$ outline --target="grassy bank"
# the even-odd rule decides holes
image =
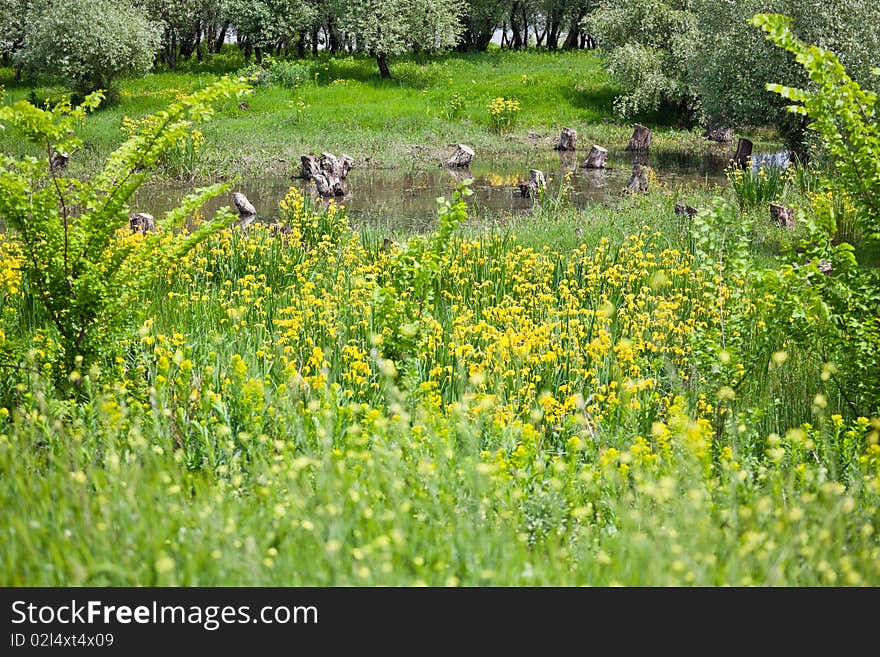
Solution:
[[[529,155],[552,148],[563,126],[576,128],[583,149],[594,143],[617,147],[626,144],[633,128],[613,122],[611,104],[616,92],[597,54],[588,52],[541,53],[492,51],[482,54],[452,54],[424,59],[403,59],[393,64],[394,80],[380,80],[373,59],[362,57],[312,59],[293,64],[304,83],[284,87],[285,79],[258,86],[246,100],[248,109],[240,109],[238,99],[220,107],[216,119],[203,128],[205,139],[195,153],[180,153],[174,165],[166,168],[167,176],[211,180],[232,177],[293,173],[302,154],[325,151],[350,153],[362,167],[435,166],[451,152],[448,144],[464,142],[474,147],[480,160],[528,159]],[[223,57],[185,72],[162,72],[122,81],[119,103],[99,110],[83,129],[85,148],[70,164],[74,172],[92,171],[121,140],[124,117],[136,120],[165,106],[178,95],[206,85],[220,74],[244,70],[244,62],[234,57]],[[697,131],[676,129],[672,115],[658,114],[638,118],[655,130],[655,148],[700,151],[708,147]],[[9,69],[0,71],[0,84],[7,87],[9,99],[59,100],[65,90],[37,82],[15,83]],[[500,135],[492,131],[487,105],[498,96],[519,101],[520,109],[509,132]],[[27,146],[14,135],[0,134],[0,150],[18,154]]]

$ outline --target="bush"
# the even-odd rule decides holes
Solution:
[[[163,233],[130,234],[128,200],[166,152],[188,135],[191,123],[209,117],[212,103],[246,89],[242,83],[225,79],[180,100],[150,118],[108,158],[104,170],[88,181],[66,177],[52,165],[53,153],[74,153],[82,144],[74,129],[101,101],[101,93],[90,94],[76,110],[66,104],[45,111],[23,101],[0,109],[0,121],[20,130],[27,139],[46,148],[46,159],[1,157],[0,162],[0,218],[10,229],[10,252],[20,254],[17,269],[26,304],[34,307],[52,328],[43,336],[51,346],[44,361],[61,389],[79,381],[81,373],[113,352],[116,337],[132,320],[139,294],[184,253],[232,219],[231,213],[218,213],[216,220],[203,225],[195,233],[176,236],[172,232],[206,201],[229,187],[220,184],[196,191],[162,219]]]
[[[858,80],[870,79],[870,63],[880,46],[880,7],[877,3],[848,0],[833,0],[818,3],[811,0],[740,0],[720,3],[713,0],[697,0],[691,4],[696,17],[701,47],[694,50],[690,63],[689,77],[707,115],[712,123],[728,126],[772,125],[794,146],[800,147],[806,128],[804,117],[786,111],[784,101],[764,90],[764,85],[771,81],[800,86],[809,84],[807,75],[790,54],[775,48],[750,26],[749,20],[755,13],[769,8],[792,17],[792,26],[803,39],[834,51]]]
[[[611,0],[589,15],[589,25],[608,56],[608,69],[626,92],[614,100],[615,111],[625,118],[645,111],[658,110],[663,103],[679,106],[686,115],[696,114],[698,106],[690,84],[688,63],[696,38],[696,19],[688,9],[689,4],[670,0],[649,0],[633,3],[622,0]]]
[[[113,0],[60,0],[50,4],[45,10],[31,14],[22,60],[31,73],[45,73],[60,76],[81,96],[100,89],[112,90],[114,80],[123,74],[143,74],[151,68],[154,54],[160,43],[159,31],[147,19],[144,14],[127,3]]]

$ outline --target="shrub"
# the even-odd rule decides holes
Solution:
[[[127,3],[110,0],[59,0],[32,14],[22,58],[25,65],[32,73],[47,73],[60,76],[81,96],[99,89],[111,90],[115,79],[124,74],[143,74],[151,68],[154,54],[160,43],[160,36],[155,26],[148,21],[144,14]]]
[[[54,153],[74,153],[82,144],[74,129],[101,102],[101,93],[90,94],[75,110],[69,103],[45,111],[22,101],[0,109],[0,121],[19,129],[28,140],[45,147],[45,159],[0,157],[0,217],[11,230],[10,239],[22,257],[19,265],[24,293],[51,326],[50,339],[58,346],[46,359],[60,388],[79,379],[79,373],[112,352],[115,338],[131,321],[137,297],[174,261],[233,217],[225,211],[193,233],[176,236],[172,232],[208,199],[229,188],[220,184],[198,190],[162,219],[163,233],[129,234],[129,200],[150,171],[173,146],[188,135],[191,123],[210,117],[213,102],[246,89],[245,84],[227,78],[179,100],[149,118],[107,160],[104,169],[89,181],[64,176],[52,163]]]
[[[690,84],[688,63],[696,40],[696,19],[686,3],[669,0],[649,0],[633,3],[622,0],[610,0],[589,15],[590,27],[608,56],[608,69],[614,78],[624,89],[624,93],[614,100],[615,112],[625,117],[660,108],[662,104],[677,105],[687,114],[696,114],[698,107]]]
[[[701,47],[695,50],[690,61],[690,78],[705,112],[713,122],[729,126],[772,125],[794,146],[800,147],[807,126],[803,116],[787,112],[780,98],[764,90],[764,84],[771,81],[800,86],[809,84],[806,73],[790,54],[775,48],[750,26],[749,20],[756,12],[770,10],[792,16],[792,26],[806,42],[818,43],[838,54],[844,64],[858,80],[870,78],[870,64],[880,45],[880,7],[877,3],[849,0],[830,0],[822,3],[809,0],[741,0],[720,3],[714,0],[697,0],[690,5],[696,16]]]

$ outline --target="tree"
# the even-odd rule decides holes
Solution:
[[[247,59],[254,51],[259,59],[264,50],[288,47],[312,26],[315,10],[302,0],[225,0],[225,17],[233,27]]]
[[[27,32],[28,20],[28,15],[37,8],[42,9],[46,3],[46,0],[0,0],[0,56],[5,65],[15,60],[16,66],[16,77],[20,75],[21,67],[16,57],[24,46]]]
[[[627,92],[615,99],[615,110],[622,116],[631,116],[638,113],[657,109],[664,103],[677,105],[684,114],[691,115],[697,111],[697,99],[689,77],[688,63],[697,40],[697,23],[688,0],[643,0],[635,3],[628,0],[611,0],[589,15],[589,24],[608,55],[608,70]]]
[[[692,84],[702,101],[704,110],[712,122],[729,126],[771,124],[795,146],[802,140],[807,125],[804,117],[786,111],[784,101],[763,87],[769,81],[798,86],[809,85],[807,74],[790,53],[775,47],[749,24],[751,17],[760,11],[771,11],[791,16],[793,30],[806,41],[834,51],[856,80],[864,81],[870,78],[871,61],[880,49],[880,4],[863,0],[737,0],[721,3],[710,0],[695,0],[693,4],[702,46],[695,51],[690,63]]]
[[[460,0],[412,0],[406,3],[395,0],[336,0],[340,28],[354,39],[358,49],[369,53],[376,59],[382,78],[387,79],[391,77],[388,58],[413,50],[436,51],[453,47],[462,28],[461,21],[464,7]]]
[[[506,0],[465,0],[461,20],[463,26],[458,41],[457,48],[462,51],[485,51],[505,13]]]
[[[114,80],[123,73],[144,74],[151,68],[154,54],[161,42],[159,31],[155,25],[150,23],[144,13],[123,0],[56,0],[37,11],[33,8],[26,18],[28,24],[22,60],[28,70],[35,73],[49,73],[62,77],[79,93],[84,95],[98,89],[112,90]]]
[[[53,328],[59,349],[53,371],[60,386],[67,386],[75,369],[92,366],[114,350],[116,337],[129,323],[137,309],[139,295],[179,257],[234,218],[228,211],[219,213],[218,220],[204,223],[195,233],[173,234],[206,200],[230,188],[222,183],[197,191],[164,217],[162,224],[167,239],[160,233],[127,236],[129,223],[129,200],[165,152],[190,133],[192,123],[210,118],[214,103],[248,89],[241,81],[223,79],[175,102],[142,122],[142,127],[109,156],[103,170],[88,180],[69,178],[52,166],[55,152],[73,152],[83,145],[75,130],[102,98],[101,92],[90,93],[76,109],[67,102],[47,111],[22,101],[0,109],[0,128],[15,129],[25,138],[43,149],[44,158],[0,156],[0,218],[11,230],[9,236],[23,257],[20,267],[33,305],[41,310]]]
[[[162,26],[161,58],[173,70],[179,59],[186,59],[195,54],[201,56],[201,48],[205,42],[210,51],[218,51],[225,36],[224,24],[222,19],[224,0],[133,0],[136,7],[141,8],[153,22]]]

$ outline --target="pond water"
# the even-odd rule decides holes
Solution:
[[[472,177],[474,194],[468,201],[479,212],[522,212],[531,209],[533,200],[521,197],[517,183],[527,180],[529,168],[541,169],[548,177],[550,193],[556,193],[565,175],[570,172],[569,202],[578,207],[611,200],[619,196],[629,177],[634,161],[646,162],[654,168],[659,181],[673,188],[680,186],[725,184],[724,170],[731,154],[719,148],[709,148],[702,154],[652,151],[647,156],[610,150],[605,170],[590,170],[579,167],[587,155],[583,152],[561,153],[553,151],[522,161],[475,159],[469,170],[450,170],[439,167],[416,169],[385,169],[353,168],[346,181],[347,193],[340,201],[346,208],[354,226],[375,225],[390,229],[423,230],[431,226],[437,211],[437,196],[449,197],[460,180]],[[269,221],[277,219],[279,202],[293,185],[309,194],[314,194],[313,182],[283,176],[243,179],[231,190],[244,193],[255,207],[261,219]],[[144,184],[133,199],[132,211],[148,212],[159,218],[193,190],[193,184]],[[214,199],[206,205],[203,216],[211,216],[219,206],[232,206],[231,193]],[[779,154],[766,154],[767,157],[778,158]]]

